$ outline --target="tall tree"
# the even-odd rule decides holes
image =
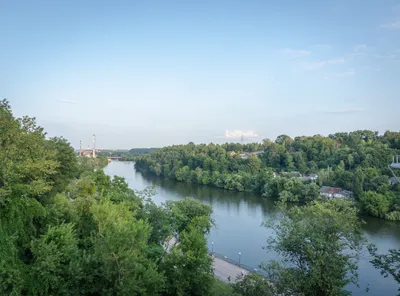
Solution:
[[[353,190],[354,196],[358,199],[361,197],[364,191],[364,174],[361,168],[357,168],[354,174]]]
[[[171,253],[166,256],[163,265],[163,269],[167,275],[167,287],[165,295],[178,296],[190,295],[197,296],[205,296],[209,295],[212,288],[213,280],[212,259],[209,255],[203,231],[204,224],[207,224],[207,217],[201,217],[194,220],[181,232],[179,244],[172,248]]]
[[[290,209],[278,224],[266,224],[275,230],[276,236],[268,240],[269,244],[266,248],[276,252],[282,257],[281,261],[271,261],[263,267],[277,287],[279,293],[290,295],[337,295],[350,294],[343,289],[348,283],[357,283],[357,262],[360,252],[365,240],[362,234],[356,210],[350,203],[343,200],[331,200],[323,203],[315,202],[303,207],[295,207]]]

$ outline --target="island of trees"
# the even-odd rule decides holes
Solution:
[[[351,202],[339,199],[309,201],[306,205],[287,208],[280,202],[284,215],[278,224],[264,226],[273,228],[277,235],[267,241],[267,248],[278,253],[281,257],[262,265],[268,277],[253,274],[239,278],[233,284],[225,284],[214,279],[211,257],[206,244],[207,235],[215,224],[211,217],[212,208],[190,198],[157,206],[150,200],[151,190],[133,192],[122,177],[108,177],[102,169],[108,162],[103,156],[96,159],[78,157],[68,142],[62,138],[47,138],[42,128],[37,126],[33,117],[14,118],[9,103],[4,99],[0,104],[0,295],[32,295],[89,296],[102,295],[143,296],[196,295],[200,296],[317,295],[346,295],[345,285],[357,282],[357,260],[366,241],[362,234],[357,210]],[[400,254],[398,250],[390,250],[388,254],[381,254],[370,245],[373,264],[386,276],[392,276],[399,282],[399,270]],[[202,149],[216,152],[211,166],[230,165],[224,146],[196,146],[190,145],[165,149],[174,153]],[[354,173],[367,170],[355,161],[350,169],[347,162],[333,170]],[[262,183],[262,172],[269,176],[270,172],[260,159],[255,162],[251,164],[259,163],[258,172],[260,187],[265,187],[267,182]],[[238,161],[237,172],[252,174],[245,169],[252,165]],[[168,168],[177,171],[189,164],[182,165]],[[382,143],[382,149],[391,149],[387,143]],[[233,177],[233,170],[221,173]],[[362,184],[370,182],[366,176]],[[183,158],[178,153],[176,162]],[[382,196],[394,190],[387,189]],[[162,168],[167,175],[164,161]],[[155,155],[164,155],[162,150]],[[216,169],[208,174],[212,177]]]
[[[400,184],[388,167],[395,155],[400,154],[400,133],[388,131],[383,135],[367,130],[345,133],[337,133],[326,137],[318,135],[310,137],[297,137],[293,139],[286,135],[281,135],[273,142],[267,139],[260,143],[243,144],[227,143],[222,145],[208,144],[196,145],[192,143],[167,147],[159,149],[152,153],[136,158],[135,166],[139,171],[184,182],[207,185],[230,190],[256,192],[263,196],[277,198],[284,201],[295,202],[304,202],[320,199],[321,186],[338,188],[349,193],[359,204],[364,214],[391,220],[400,220]]]

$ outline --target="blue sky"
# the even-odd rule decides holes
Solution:
[[[387,0],[275,1],[205,1],[4,1],[0,2],[0,96],[9,99],[17,116],[28,115],[37,117],[39,122],[51,136],[60,135],[67,137],[76,148],[81,138],[84,145],[90,144],[91,134],[96,133],[99,148],[122,148],[160,146],[177,143],[238,141],[243,132],[247,141],[274,138],[279,134],[298,135],[325,134],[358,129],[387,130],[400,130],[400,2]]]

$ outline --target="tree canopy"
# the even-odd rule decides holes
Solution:
[[[47,138],[42,128],[36,125],[35,118],[15,119],[6,100],[0,102],[0,295],[7,295],[211,295],[214,284],[212,264],[206,245],[206,236],[213,224],[210,207],[191,199],[156,206],[150,199],[136,195],[123,178],[106,176],[101,169],[108,161],[103,157],[95,159],[78,157],[68,142],[62,138]],[[167,253],[163,244],[174,236],[176,243]]]

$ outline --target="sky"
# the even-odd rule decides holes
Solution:
[[[36,118],[50,136],[64,136],[77,148],[81,139],[84,146],[90,145],[93,132],[97,137],[97,148],[159,147],[174,144],[242,141],[259,141],[265,138],[275,139],[279,135],[299,136],[368,129],[381,132],[400,129],[400,1],[388,0],[310,0],[254,1],[250,0],[132,1],[40,1],[0,0],[0,97],[9,99],[15,116],[29,115]]]

